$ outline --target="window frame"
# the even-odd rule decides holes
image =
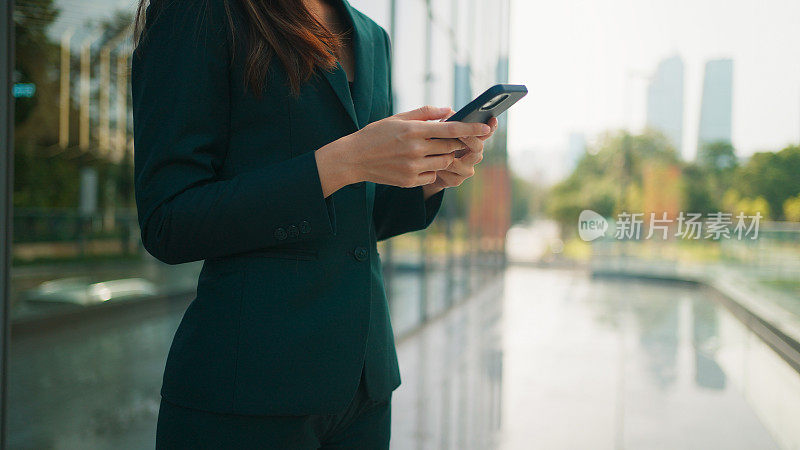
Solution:
[[[0,93],[0,140],[5,145],[0,145],[0,232],[2,236],[0,240],[0,449],[6,449],[7,392],[8,352],[9,347],[10,279],[12,223],[13,163],[14,136],[13,129],[14,100],[13,96],[14,44],[14,36],[13,15],[14,1],[0,2],[0,85],[5,86]]]

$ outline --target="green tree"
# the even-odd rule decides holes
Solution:
[[[734,174],[739,166],[734,147],[728,141],[718,141],[705,144],[699,149],[697,161],[697,166],[701,169],[702,175],[706,180],[702,184],[705,189],[708,189],[708,193],[713,200],[714,207],[718,207],[718,201],[732,185],[735,179]]]
[[[546,194],[543,188],[535,183],[511,172],[511,220],[513,224],[523,222],[536,215],[542,212],[542,205]]]
[[[682,172],[684,197],[683,202],[685,210],[689,212],[707,214],[719,210],[719,203],[715,194],[716,189],[712,184],[708,175],[708,170],[697,163],[690,163],[684,167]]]
[[[787,199],[784,203],[783,207],[783,211],[785,219],[789,221],[796,222],[800,222],[800,195]]]
[[[649,130],[639,135],[632,135],[623,131],[606,133],[596,146],[592,147],[579,161],[574,171],[564,180],[552,187],[548,198],[546,210],[549,216],[559,222],[564,230],[574,229],[570,225],[576,223],[580,212],[585,209],[590,209],[606,217],[612,217],[624,209],[632,210],[641,209],[645,165],[670,165],[679,163],[678,154],[663,135]]]
[[[698,153],[698,164],[703,167],[715,173],[722,173],[734,170],[738,165],[738,161],[735,154],[735,150],[731,143],[724,141],[715,141],[717,142],[707,143],[702,146]]]
[[[800,146],[789,146],[778,152],[764,152],[756,153],[736,172],[735,177],[737,188],[744,197],[751,198],[764,197],[775,219],[784,219],[783,206],[785,201],[800,194],[800,152]]]

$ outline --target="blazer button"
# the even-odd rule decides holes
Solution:
[[[280,241],[286,239],[287,237],[287,233],[285,229],[281,227],[278,227],[275,231],[273,237],[274,235],[274,238]]]
[[[300,232],[304,234],[306,234],[310,233],[311,229],[311,224],[307,221],[304,220],[300,222]]]
[[[299,230],[297,226],[293,225],[292,225],[287,228],[288,236],[294,238],[298,236],[299,234]]]
[[[368,256],[368,252],[367,248],[359,246],[354,249],[354,256],[357,261],[362,261],[366,260]]]

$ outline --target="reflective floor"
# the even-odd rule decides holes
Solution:
[[[460,303],[429,324],[397,341],[403,385],[394,394],[392,444],[394,449],[741,449],[800,448],[800,376],[715,301],[711,292],[687,286],[627,280],[592,279],[582,272],[512,267],[505,274],[485,283],[477,295]],[[186,302],[166,303],[40,333],[32,331],[12,338],[9,393],[9,448],[49,449],[152,449],[161,375],[167,349]],[[419,314],[420,306],[407,299],[392,305],[397,328],[409,330]],[[422,285],[404,277],[395,278],[397,292],[418,292]],[[431,295],[427,308],[434,316],[439,301]],[[430,276],[430,286],[442,284],[443,277]]]
[[[63,306],[58,312],[79,311],[56,320],[28,323],[12,336],[9,370],[8,425],[9,449],[147,449],[153,447],[162,375],[168,349],[182,315],[192,296],[186,293],[168,298],[157,298],[129,303],[121,302],[114,307],[101,310],[82,310],[80,304],[22,305],[18,319],[54,316],[54,308]],[[448,296],[443,294],[449,285],[460,287],[449,291],[453,295],[463,295],[468,279],[476,285],[490,275],[486,269],[468,278],[462,266],[457,265],[448,271],[434,265],[423,273],[417,270],[398,270],[392,274],[392,316],[397,335],[407,334],[421,323],[423,315],[434,316],[446,308]],[[139,272],[157,285],[160,293],[191,291],[196,279],[198,266],[194,264],[167,266],[163,264],[143,264]],[[24,274],[25,283],[17,283],[18,294],[39,279],[47,279],[48,274],[31,270]],[[113,277],[114,266],[101,276]],[[427,292],[427,302],[421,301],[423,291]]]
[[[593,279],[579,272],[511,267],[502,281],[398,345],[403,383],[394,396],[392,441],[394,449],[750,449],[799,448],[800,376],[715,301],[713,292],[689,286],[638,281]]]

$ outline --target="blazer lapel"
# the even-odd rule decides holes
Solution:
[[[371,113],[373,86],[374,81],[373,74],[374,67],[373,60],[374,55],[373,42],[370,33],[369,24],[364,21],[362,17],[355,12],[347,0],[342,0],[353,29],[353,36],[355,60],[354,93],[354,104],[359,126],[361,128],[367,125]]]
[[[347,75],[341,64],[337,61],[337,68],[331,71],[324,70],[324,75],[331,86],[356,127],[360,128],[350,91],[348,84]]]
[[[348,84],[346,72],[338,61],[336,69],[332,71],[325,71],[325,76],[354,123],[358,129],[363,128],[368,123],[371,111],[373,86],[373,43],[370,37],[368,25],[353,9],[347,0],[338,0],[347,20],[352,28],[352,38],[355,63],[354,83],[352,97]]]

